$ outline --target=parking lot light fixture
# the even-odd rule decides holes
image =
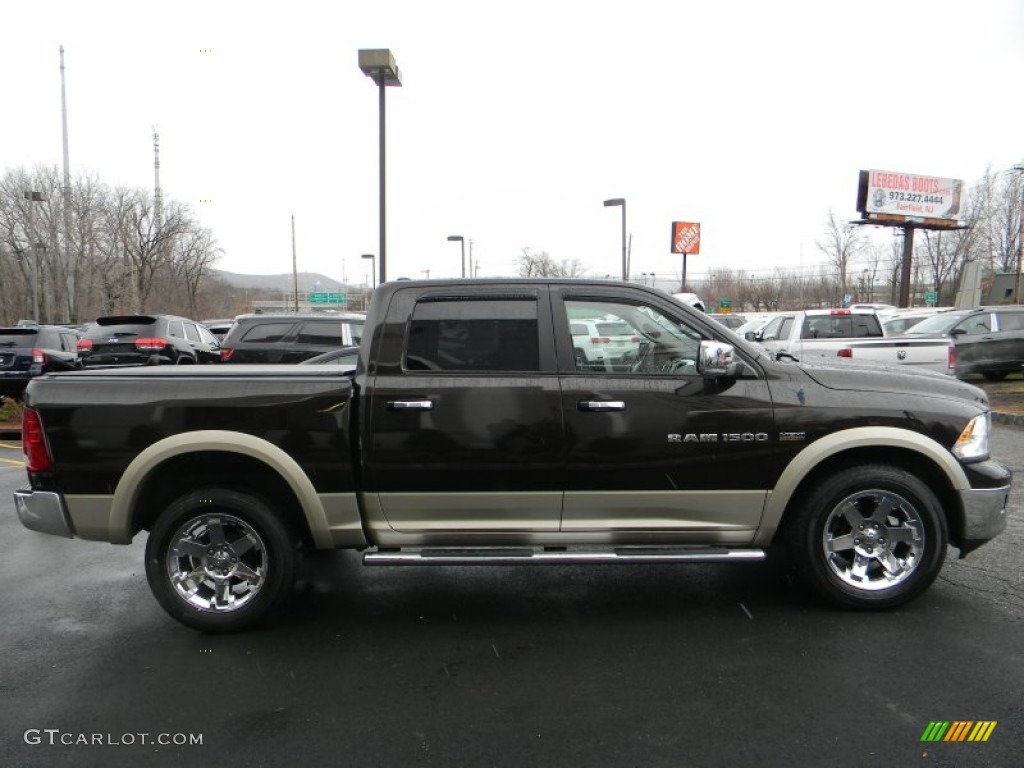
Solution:
[[[447,241],[460,242],[461,246],[462,270],[462,277],[466,278],[465,245],[465,241],[463,236],[459,235],[452,235],[447,237]]]
[[[379,245],[380,267],[379,283],[386,282],[386,186],[385,171],[386,165],[385,156],[385,88],[389,86],[398,87],[402,85],[401,74],[390,49],[360,49],[358,53],[358,61],[361,71],[373,80],[379,90]]]
[[[628,277],[627,253],[626,238],[626,202],[624,198],[607,199],[603,203],[605,207],[621,207],[622,233],[621,238],[622,260],[622,280],[626,281]]]

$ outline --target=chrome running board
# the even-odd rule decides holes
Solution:
[[[757,562],[765,560],[765,551],[760,549],[729,549],[714,547],[651,547],[637,546],[602,550],[584,549],[564,550],[537,548],[426,548],[414,550],[380,550],[363,553],[363,564],[370,566],[426,565],[491,566],[615,564],[664,563]]]

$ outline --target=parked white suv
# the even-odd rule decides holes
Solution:
[[[570,325],[577,370],[598,370],[602,371],[625,370],[635,361],[641,338],[635,329],[622,319],[596,319],[573,319]]]

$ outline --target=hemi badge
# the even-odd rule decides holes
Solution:
[[[779,442],[789,442],[802,441],[806,440],[806,432],[781,432],[779,435]]]

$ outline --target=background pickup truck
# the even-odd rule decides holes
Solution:
[[[891,337],[885,339],[879,317],[872,310],[830,309],[783,313],[773,318],[765,327],[751,335],[749,340],[757,341],[775,354],[791,355],[799,359],[810,356],[854,358],[859,361],[908,366],[952,374],[955,358],[951,351],[952,344],[948,339]]]
[[[883,338],[883,331],[879,319],[875,312],[870,310],[827,309],[780,313],[751,337],[773,352],[789,354],[799,358],[809,355],[828,356],[833,357],[852,339]]]
[[[757,561],[776,543],[807,582],[837,605],[881,609],[911,600],[933,583],[951,542],[966,554],[1004,529],[1011,475],[987,455],[990,417],[984,392],[954,378],[845,364],[780,361],[664,293],[634,285],[581,280],[387,282],[375,291],[355,365],[161,367],[44,375],[28,386],[22,431],[29,485],[15,493],[16,510],[25,527],[50,534],[122,544],[148,530],[145,567],[153,595],[172,617],[206,632],[249,628],[287,601],[303,549],[360,549],[367,565],[508,565]],[[578,352],[572,326],[588,318],[629,326],[628,348],[599,370]]]

